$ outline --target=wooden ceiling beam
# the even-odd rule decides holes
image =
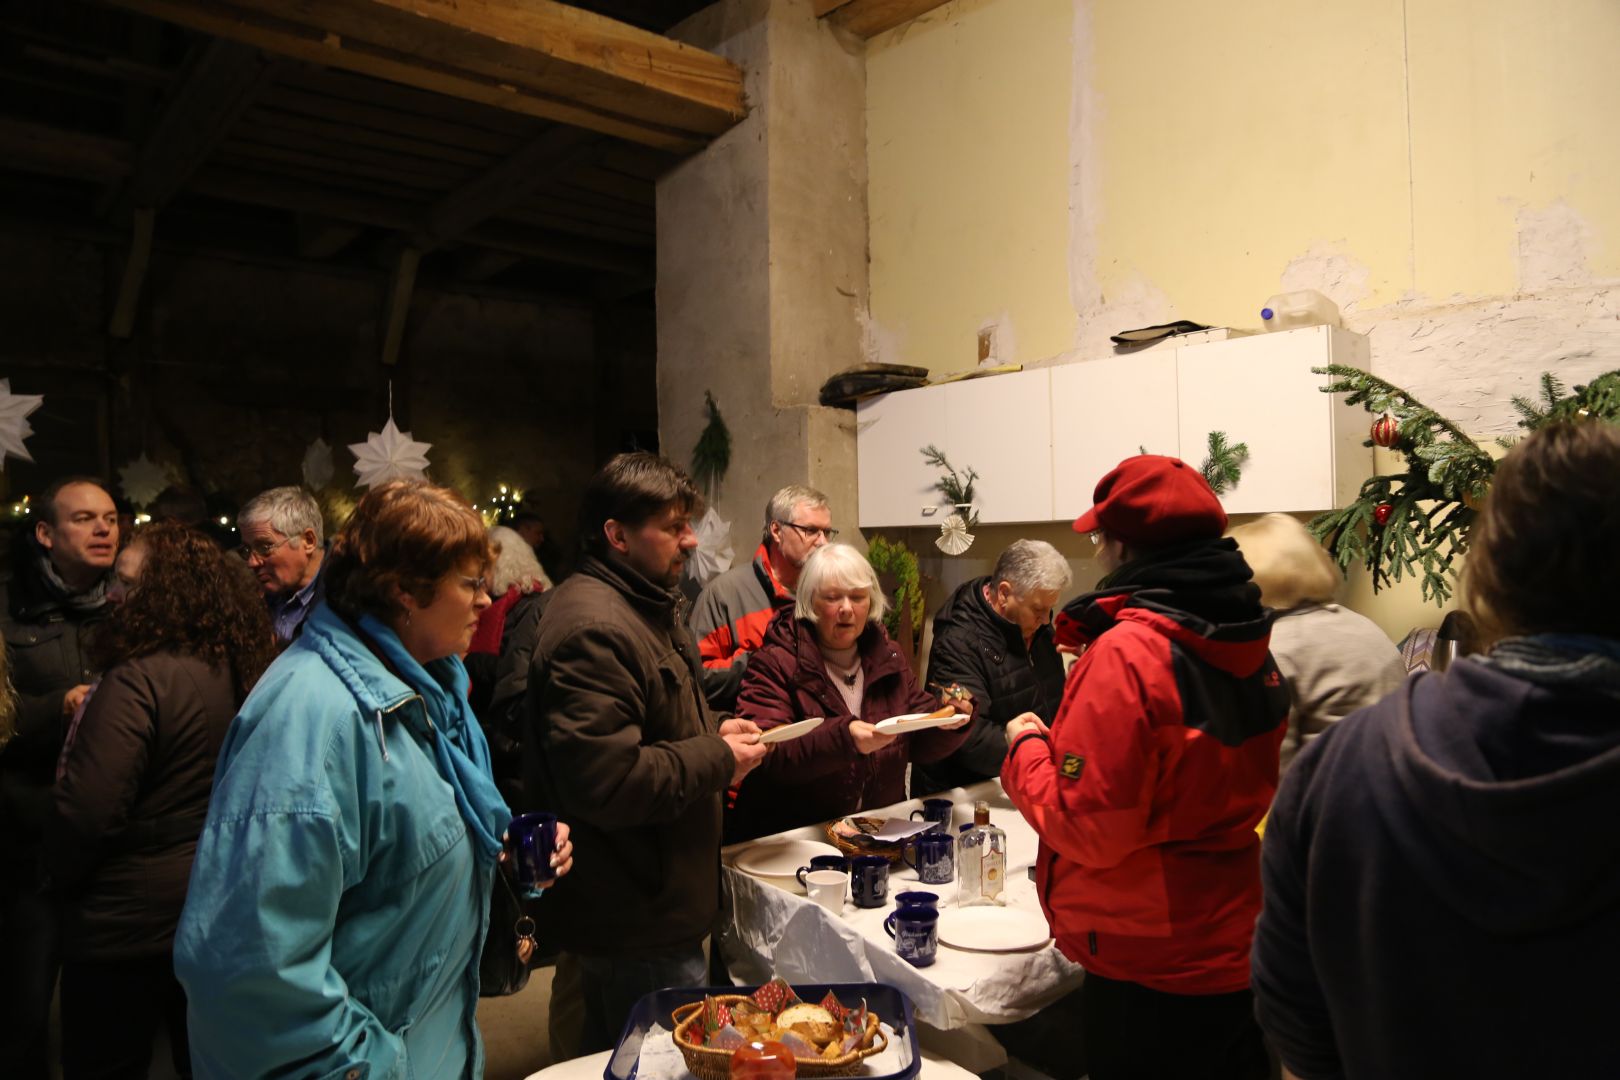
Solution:
[[[550,181],[582,163],[595,160],[599,141],[568,127],[556,126],[540,134],[509,157],[445,196],[430,210],[417,234],[417,243],[426,247],[440,246],[457,238],[475,226],[498,216],[535,195]]]
[[[553,0],[108,0],[116,6],[283,55],[578,127],[681,153],[691,153],[743,116],[742,71],[724,58]]]
[[[941,6],[949,0],[828,0],[816,0],[818,16],[826,17],[830,23],[866,39],[901,25]]]
[[[124,140],[86,133],[68,131],[0,115],[0,160],[17,169],[62,178],[101,181],[116,180],[129,174],[132,167],[130,146]]]

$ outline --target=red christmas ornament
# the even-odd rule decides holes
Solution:
[[[1393,512],[1393,506],[1388,503],[1381,503],[1374,508],[1373,517],[1377,525],[1381,527],[1387,524]]]
[[[1399,425],[1394,417],[1386,413],[1372,423],[1370,436],[1375,445],[1384,448],[1392,448],[1399,442]]]

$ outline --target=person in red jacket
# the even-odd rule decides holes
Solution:
[[[907,798],[905,778],[907,762],[938,762],[958,748],[968,735],[973,705],[970,699],[950,698],[960,716],[945,726],[900,735],[875,730],[875,723],[897,715],[938,710],[944,700],[920,688],[908,664],[881,625],[886,603],[873,568],[859,551],[842,543],[818,548],[799,579],[796,604],[777,612],[748,668],[738,700],[738,713],[765,730],[817,716],[826,721],[808,735],[778,744],[738,791],[735,806],[726,814],[726,842],[736,842],[895,803]]]
[[[1289,697],[1269,650],[1269,616],[1234,541],[1222,538],[1227,516],[1200,472],[1177,459],[1142,454],[1125,460],[1098,483],[1093,506],[1074,523],[1075,531],[1091,534],[1107,574],[1096,590],[1071,602],[1057,619],[1057,643],[1082,652],[1069,675],[1061,705],[1049,728],[1031,713],[1011,720],[1001,782],[1040,837],[1037,887],[1059,948],[1088,971],[1080,1002],[1092,1080],[1131,1078],[1264,1080],[1269,1066],[1249,987],[1249,956],[1255,920],[1261,905],[1257,826],[1275,793]]]

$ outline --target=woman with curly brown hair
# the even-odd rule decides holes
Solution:
[[[138,581],[91,644],[95,666],[105,672],[77,717],[61,759],[45,849],[47,871],[63,905],[61,1005],[65,1078],[145,1076],[154,1034],[167,1023],[177,1069],[189,1076],[183,991],[173,975],[171,952],[198,838],[206,815],[216,759],[234,714],[274,655],[274,637],[262,603],[249,580],[207,536],[176,523],[144,529],[132,544],[144,555]]]

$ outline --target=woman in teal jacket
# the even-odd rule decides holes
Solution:
[[[484,1056],[475,1023],[479,954],[486,931],[493,876],[510,813],[491,780],[489,749],[467,703],[468,676],[459,657],[489,600],[484,579],[490,559],[482,521],[458,494],[424,483],[392,482],[367,493],[333,543],[326,574],[326,600],[311,615],[298,639],[263,675],[227,735],[175,945],[176,971],[189,996],[193,1067],[198,1078],[478,1078]],[[554,862],[566,873],[571,852],[564,833]]]

